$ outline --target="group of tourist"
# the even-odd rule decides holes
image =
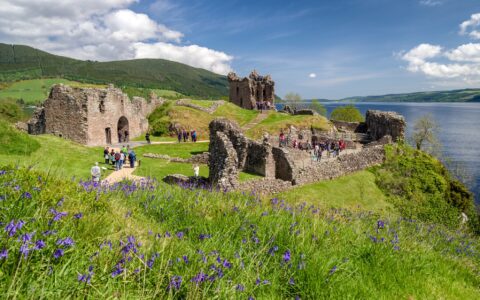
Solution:
[[[281,132],[279,136],[279,147],[290,147],[295,149],[311,151],[313,161],[320,161],[322,157],[323,152],[325,152],[328,158],[332,157],[336,157],[340,155],[340,152],[346,150],[346,144],[344,140],[326,140],[318,142],[314,141],[312,143],[308,142],[299,142],[296,138],[290,143],[289,137],[282,132]]]
[[[186,131],[188,130],[183,129],[182,130],[178,130],[177,134],[177,138],[179,143],[183,141],[184,142],[190,141],[189,140],[190,138],[192,142],[197,142],[197,134],[196,130]]]
[[[115,170],[117,171],[122,169],[124,164],[126,164],[128,159],[128,161],[131,169],[135,167],[136,155],[133,149],[130,149],[130,145],[124,146],[119,150],[115,151],[115,149],[111,148],[105,146],[104,153],[105,164],[109,165],[111,164],[115,166]]]

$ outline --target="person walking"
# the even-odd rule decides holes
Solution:
[[[116,162],[115,159],[115,152],[113,148],[112,148],[110,152],[110,161],[113,166],[114,166]]]
[[[182,137],[182,132],[180,129],[177,134],[178,143],[181,143]]]
[[[129,159],[130,164],[130,168],[134,168],[135,167],[136,155],[134,151],[132,150],[134,149],[130,150],[128,157]]]
[[[104,153],[105,164],[107,164],[108,165],[110,161],[109,152],[109,147],[105,147],[104,150],[103,154]]]
[[[115,154],[115,170],[118,171],[120,170],[120,165],[121,155],[119,151],[118,150]]]
[[[145,138],[148,144],[151,144],[150,137],[150,135],[148,131],[145,135]]]
[[[197,142],[197,134],[196,130],[193,130],[192,135],[192,140],[193,142]]]
[[[121,170],[123,167],[124,162],[125,164],[126,154],[125,156],[124,152],[120,152],[120,162],[119,169]]]
[[[98,183],[100,180],[101,174],[101,170],[99,166],[97,161],[94,166],[91,168],[91,172],[92,180],[94,183]]]

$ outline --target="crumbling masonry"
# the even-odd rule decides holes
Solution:
[[[74,88],[60,84],[52,87],[49,97],[45,101],[42,107],[37,110],[28,124],[28,133],[33,134],[40,134],[49,133],[87,145],[101,145],[124,142],[129,138],[135,138],[148,130],[148,123],[147,116],[158,106],[164,102],[152,94],[149,104],[145,99],[138,97],[131,99],[119,89],[110,85],[107,89]]]
[[[275,97],[274,86],[275,84],[269,75],[263,76],[258,75],[256,71],[254,71],[247,77],[241,78],[232,72],[228,74],[228,79],[230,87],[229,98],[231,102],[245,109],[254,109],[257,107],[257,103],[265,102],[269,102],[273,108]]]

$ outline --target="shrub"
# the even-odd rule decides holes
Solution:
[[[16,103],[15,100],[11,99],[8,99],[0,101],[0,118],[9,122],[16,122],[21,120],[24,118],[24,114],[22,109],[19,104]]]
[[[364,121],[364,118],[360,112],[355,106],[351,104],[352,105],[341,106],[336,108],[332,111],[331,118],[333,120],[349,122],[360,122]]]
[[[169,121],[168,113],[173,106],[173,102],[167,101],[162,105],[157,108],[149,115],[148,119],[150,124],[150,128],[149,130],[152,135],[156,136],[160,136],[165,135],[169,133],[170,119]]]

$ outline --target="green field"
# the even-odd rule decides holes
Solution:
[[[36,105],[44,101],[48,96],[52,85],[61,83],[75,87],[105,87],[105,85],[98,85],[88,84],[77,82],[72,81],[60,78],[50,78],[46,79],[24,80],[16,82],[5,84],[3,88],[0,89],[0,100],[9,98],[15,100],[22,99],[26,105]]]

